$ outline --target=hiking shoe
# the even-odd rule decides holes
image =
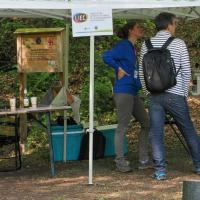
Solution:
[[[154,166],[153,162],[150,160],[149,161],[143,162],[139,162],[138,169],[141,170],[153,168]]]
[[[116,166],[117,170],[124,173],[129,172],[133,171],[132,170],[132,167],[131,169],[130,165],[129,161],[128,161],[123,158],[121,159],[115,159]]]
[[[160,171],[156,172],[153,174],[153,178],[159,181],[161,180],[165,180],[166,178],[166,173],[164,172],[158,172]]]

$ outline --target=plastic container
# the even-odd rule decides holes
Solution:
[[[114,156],[115,154],[114,140],[115,134],[115,130],[117,126],[117,124],[113,124],[115,125],[101,126],[97,127],[98,130],[102,132],[106,139],[106,143],[105,148],[104,156]],[[126,137],[124,137],[124,153],[126,154],[128,151],[128,143]]]
[[[66,138],[67,142],[66,155],[66,160],[78,160],[80,149],[81,142],[83,135],[83,131],[84,133],[83,127],[80,125],[68,125],[67,128],[67,136]],[[64,135],[64,126],[53,126],[51,127],[52,139],[53,152],[54,156],[54,161],[62,161],[63,159],[63,153]]]

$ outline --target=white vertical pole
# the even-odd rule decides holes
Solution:
[[[69,52],[69,23],[68,25],[66,20],[66,24],[65,31],[63,37],[64,41],[64,45],[63,49],[64,53],[63,65],[64,65],[63,71],[64,77],[63,76],[64,84],[64,92],[65,90],[64,94],[66,93],[66,89],[68,89],[68,60],[69,54],[68,56]],[[67,158],[67,127],[67,112],[68,111],[64,110],[64,130],[63,137],[64,135],[63,152],[63,162],[66,162]]]
[[[93,184],[92,180],[93,176],[93,141],[94,123],[93,119],[94,107],[94,36],[90,36],[90,79],[89,96],[89,184]]]

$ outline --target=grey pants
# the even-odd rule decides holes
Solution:
[[[138,96],[135,96],[123,93],[115,93],[114,98],[117,110],[118,126],[115,133],[115,147],[116,159],[120,159],[124,157],[123,147],[124,141],[124,135],[125,135],[132,116],[140,123],[141,127],[141,131],[139,135],[139,162],[147,162],[149,159],[148,153],[149,139],[149,118],[142,101]]]

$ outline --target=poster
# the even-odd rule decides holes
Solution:
[[[62,48],[60,43],[61,39],[59,35],[57,34],[51,34],[48,33],[44,34],[30,34],[24,35],[18,39],[18,61],[19,65],[18,67],[20,72],[61,72],[62,70]]]
[[[112,35],[113,33],[112,11],[111,9],[104,8],[100,7],[102,8],[88,8],[86,9],[82,8],[76,9],[72,9],[72,23],[73,37],[91,36],[106,35]]]

